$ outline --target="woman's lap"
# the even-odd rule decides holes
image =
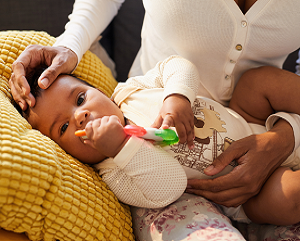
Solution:
[[[236,228],[232,225],[230,220],[220,212],[216,206],[202,197],[190,194],[184,194],[180,199],[165,208],[159,209],[150,209],[131,207],[132,212],[134,232],[136,236],[136,241],[146,241],[153,240],[158,241],[162,240],[167,241],[191,240],[216,241],[216,240],[237,241],[245,240]]]
[[[251,241],[300,241],[300,223],[294,225],[286,226],[266,225],[262,225],[254,223],[251,223],[247,225],[245,224],[236,224],[236,226],[246,238],[246,240]]]
[[[287,226],[263,225],[259,225],[254,223],[248,224],[235,224],[236,228],[234,227],[229,219],[221,213],[217,207],[202,197],[185,193],[182,197],[167,207],[160,209],[150,209],[131,207],[134,232],[136,236],[136,241],[148,241],[152,240],[159,241],[185,241],[190,240],[217,241],[233,241],[237,240],[260,241],[300,241],[300,223],[295,225]]]

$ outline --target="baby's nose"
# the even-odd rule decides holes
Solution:
[[[79,127],[83,125],[88,117],[88,111],[76,111],[75,113],[75,117],[76,123]]]

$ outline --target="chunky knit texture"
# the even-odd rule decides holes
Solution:
[[[26,232],[30,240],[134,240],[131,225],[131,215],[128,207],[120,203],[115,196],[92,168],[81,163],[63,151],[59,146],[36,130],[33,130],[26,120],[20,116],[11,103],[11,97],[8,81],[12,72],[11,65],[28,44],[52,45],[56,39],[43,32],[8,31],[0,33],[0,181],[0,227],[15,232]],[[105,93],[110,96],[116,84],[110,72],[94,54],[87,52],[78,66],[74,74],[101,89]]]

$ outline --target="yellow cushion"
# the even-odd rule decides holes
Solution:
[[[20,116],[11,103],[11,96],[8,81],[12,72],[11,65],[28,44],[52,45],[56,39],[44,32],[24,31],[6,31],[0,33],[0,177],[0,227],[15,232],[25,232],[31,240],[130,240],[134,240],[130,212],[128,206],[119,203],[115,196],[92,168],[81,163],[64,152],[59,146],[36,130],[33,130],[26,120]],[[111,94],[116,84],[110,72],[94,54],[87,52],[75,71],[76,75],[101,89],[107,94]]]

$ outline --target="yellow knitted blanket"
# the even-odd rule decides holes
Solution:
[[[122,240],[134,240],[131,225],[131,215],[128,207],[118,202],[115,196],[92,168],[81,163],[63,151],[58,145],[48,138],[42,135],[39,131],[33,130],[26,120],[20,116],[11,103],[11,96],[8,81],[12,72],[11,65],[28,44],[52,45],[56,40],[45,32],[23,31],[6,31],[0,33],[0,227],[15,232],[26,232],[30,240]],[[110,72],[94,54],[87,52],[78,66],[74,74],[110,95],[117,84]]]

